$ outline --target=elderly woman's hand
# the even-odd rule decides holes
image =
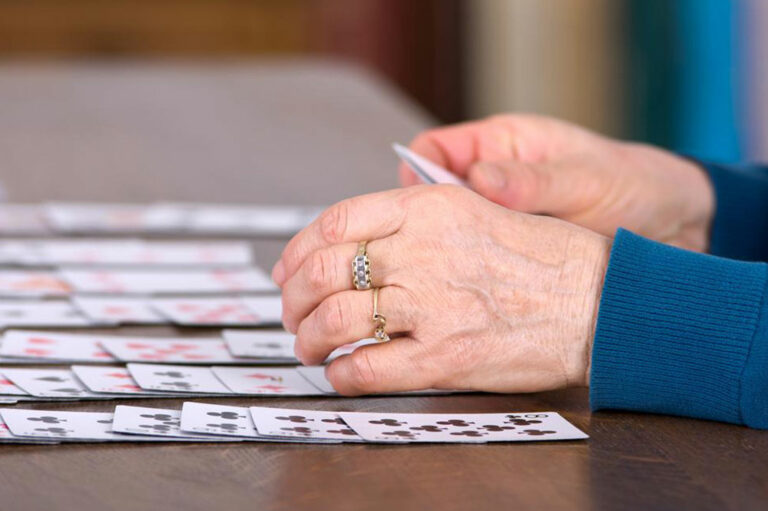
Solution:
[[[548,214],[586,227],[611,237],[618,227],[624,227],[644,236],[669,244],[700,251],[707,250],[709,229],[714,209],[713,190],[706,175],[697,165],[666,151],[649,146],[612,140],[559,120],[529,115],[499,115],[484,120],[430,130],[417,137],[410,146],[413,150],[468,179],[471,187],[490,200],[522,212]],[[402,164],[400,168],[401,181],[407,185],[417,183],[417,178]]]
[[[351,264],[360,242],[366,239],[374,286],[380,287],[379,312],[385,315],[392,341],[363,347],[330,363],[326,375],[338,391],[347,395],[432,388],[470,389],[499,392],[526,392],[587,384],[596,316],[611,240],[586,229],[553,218],[532,216],[505,209],[464,188],[449,186],[417,186],[348,199],[331,207],[288,244],[272,275],[283,292],[284,326],[297,334],[296,355],[305,364],[320,364],[334,348],[372,335],[373,292],[353,289]]]

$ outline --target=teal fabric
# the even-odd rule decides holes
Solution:
[[[592,354],[590,397],[592,409],[620,409],[686,416],[730,422],[768,430],[768,305],[766,301],[768,267],[765,263],[740,261],[686,251],[651,241],[620,229],[615,239],[604,284]]]

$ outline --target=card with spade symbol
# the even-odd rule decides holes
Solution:
[[[118,433],[159,436],[174,440],[201,441],[241,441],[235,438],[218,438],[210,436],[182,432],[180,428],[181,410],[163,409],[118,405],[115,409],[112,430]]]
[[[112,431],[113,413],[51,411],[16,409],[5,408],[0,410],[2,417],[11,433],[17,437],[28,437],[54,439],[61,441],[91,441],[95,442],[106,441],[163,441],[163,438],[145,435],[123,435]]]
[[[352,412],[339,412],[339,416],[359,435],[367,442],[423,442],[468,443],[505,442],[584,439],[589,437],[555,412],[468,414],[459,413],[454,414],[365,413]]]
[[[304,410],[262,407],[250,407],[251,417],[258,433],[265,436],[338,440],[345,442],[363,442],[362,438],[350,428],[344,422],[336,412],[309,410]]]

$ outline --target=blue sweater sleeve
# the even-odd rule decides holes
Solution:
[[[742,260],[759,261],[768,261],[768,167],[754,166],[728,166],[698,162],[707,172],[714,186],[715,196],[715,216],[713,220],[710,244],[710,254]]]
[[[654,242],[620,229],[614,242],[603,289],[592,355],[590,390],[591,407],[596,410],[610,408],[679,415],[743,424],[768,430],[768,304],[766,300],[768,281],[768,264],[738,261],[686,251]]]

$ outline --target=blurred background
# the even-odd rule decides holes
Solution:
[[[768,1],[759,0],[0,0],[0,58],[4,61],[53,60],[128,60],[329,58],[357,63],[390,81],[443,122],[453,122],[503,111],[537,112],[568,119],[613,136],[646,141],[701,157],[719,160],[768,159],[768,38]]]

